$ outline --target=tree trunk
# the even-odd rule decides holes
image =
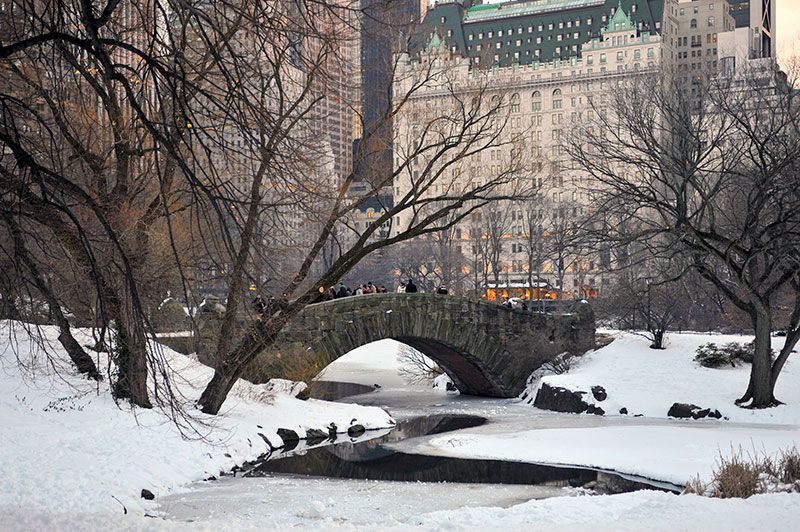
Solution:
[[[258,320],[254,323],[230,355],[221,358],[213,377],[206,387],[198,401],[198,405],[204,413],[216,415],[220,410],[228,394],[240,376],[244,369],[257,355],[274,342],[278,334],[288,321],[290,317],[289,313],[283,312],[279,315],[269,318],[266,322]],[[291,314],[296,314],[299,310]]]
[[[146,336],[140,324],[130,323],[127,327],[121,320],[116,319],[116,344],[113,352],[118,371],[116,380],[112,384],[112,394],[117,399],[128,399],[135,405],[145,408],[152,408],[147,389],[147,347]]]
[[[766,408],[777,405],[774,396],[774,382],[772,378],[771,343],[771,334],[772,322],[769,310],[761,304],[752,316],[755,330],[755,349],[748,388],[744,396],[736,401],[740,404],[752,400],[748,408]]]
[[[655,330],[652,330],[651,333],[653,337],[653,340],[650,346],[651,349],[664,349],[663,343],[665,334],[665,330],[660,328],[655,328]]]

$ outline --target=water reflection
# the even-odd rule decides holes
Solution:
[[[284,458],[277,456],[252,470],[248,476],[261,476],[272,473],[394,481],[481,483],[568,485],[581,485],[597,479],[597,473],[593,471],[490,460],[472,460],[401,453],[387,448],[385,444],[416,436],[436,434],[483,424],[487,420],[476,416],[428,416],[400,422],[396,428],[387,435],[361,442],[349,442],[313,449]]]

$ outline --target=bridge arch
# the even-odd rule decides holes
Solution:
[[[356,348],[375,341],[389,338],[411,346],[435,361],[447,372],[462,393],[496,397],[515,397],[523,390],[528,376],[545,362],[566,351],[579,355],[593,347],[595,329],[593,315],[588,304],[576,304],[574,312],[558,314],[529,313],[467,298],[434,294],[389,294],[354,296],[308,306],[284,328],[273,347],[260,354],[243,377],[259,382],[275,377],[283,357],[299,357],[320,371],[337,359]]]

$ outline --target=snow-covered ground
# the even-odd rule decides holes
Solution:
[[[372,428],[392,423],[384,410],[316,401],[302,402],[243,383],[225,405],[224,415],[212,418],[193,413],[208,424],[206,442],[184,440],[161,413],[137,410],[136,420],[129,410],[116,408],[103,385],[98,393],[87,381],[72,377],[63,382],[40,359],[35,380],[22,380],[6,339],[0,351],[0,472],[0,512],[5,527],[17,530],[69,529],[74,530],[245,530],[291,528],[313,529],[450,530],[482,529],[609,530],[785,530],[800,519],[800,495],[770,494],[743,500],[723,500],[646,491],[612,496],[580,496],[580,490],[525,486],[401,483],[281,476],[191,483],[256,457],[268,448],[259,433],[278,445],[277,428],[321,428],[332,422],[345,429],[353,420]],[[547,412],[513,401],[448,395],[424,385],[407,386],[398,375],[397,343],[386,341],[365,346],[331,365],[320,378],[382,385],[378,391],[348,400],[386,406],[404,416],[428,412],[477,414],[491,419],[485,426],[399,442],[396,446],[406,452],[584,465],[630,473],[680,483],[698,474],[706,478],[721,452],[740,447],[746,452],[768,452],[800,442],[796,362],[790,360],[778,388],[778,397],[790,404],[765,412],[740,411],[731,405],[747,383],[746,369],[701,369],[691,361],[697,344],[749,340],[715,335],[672,335],[668,351],[650,351],[644,339],[624,334],[612,344],[585,357],[569,374],[544,378],[554,385],[589,391],[591,385],[603,385],[610,396],[601,404],[607,411],[624,406],[644,417],[575,415]],[[682,421],[666,419],[666,411],[675,400],[718,409],[731,421]],[[191,401],[210,371],[185,357],[167,351],[172,363],[187,380],[183,391]],[[155,504],[138,499],[142,487],[157,493]],[[24,341],[16,345],[16,352],[36,351]],[[114,497],[128,507],[126,517]]]
[[[162,411],[118,407],[111,398],[105,381],[98,388],[95,383],[74,375],[51,327],[43,328],[54,365],[63,369],[57,373],[45,354],[18,324],[2,322],[0,346],[0,516],[15,510],[79,513],[100,512],[121,515],[125,506],[129,515],[141,515],[156,505],[139,498],[142,488],[161,496],[194,482],[223,472],[269,452],[269,445],[276,447],[283,445],[276,429],[289,428],[303,437],[307,428],[325,429],[332,422],[342,431],[357,423],[371,429],[391,426],[394,422],[386,412],[377,408],[312,400],[302,401],[240,381],[224,405],[220,416],[208,416],[190,409],[194,426],[203,438],[185,439]],[[165,349],[165,355],[181,379],[179,385],[188,409],[212,374],[210,369],[185,356]],[[27,371],[21,372],[17,355],[27,364]],[[77,338],[83,343],[92,343],[85,333]],[[107,364],[101,355],[101,367]]]
[[[703,334],[695,333],[673,333],[668,335],[666,350],[648,349],[649,341],[642,336],[617,332],[615,340],[605,347],[581,357],[567,374],[545,376],[541,381],[549,384],[587,393],[583,398],[592,403],[591,386],[603,385],[609,397],[602,402],[594,402],[610,415],[616,415],[623,406],[631,415],[642,414],[646,417],[665,418],[673,402],[692,403],[705,408],[717,409],[732,422],[800,425],[800,361],[790,356],[777,382],[776,397],[787,404],[764,410],[749,410],[734,406],[734,400],[742,395],[747,387],[750,365],[715,369],[700,367],[693,359],[699,346],[711,342],[721,345],[731,342],[746,343],[752,341],[752,336]],[[775,337],[772,348],[777,349],[782,345],[784,339]]]

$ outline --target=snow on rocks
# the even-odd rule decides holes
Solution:
[[[433,383],[432,385],[433,389],[440,390],[449,393],[458,394],[459,392],[457,388],[451,378],[445,373],[443,373],[433,379]]]
[[[705,368],[694,362],[695,351],[701,345],[711,342],[722,344],[731,342],[746,343],[752,341],[752,336],[682,333],[671,333],[665,350],[650,350],[648,340],[635,334],[615,332],[616,338],[613,342],[574,361],[568,372],[544,376],[534,381],[522,396],[534,397],[544,385],[579,393],[585,402],[602,408],[607,415],[615,415],[623,410],[633,415],[641,414],[646,417],[667,418],[673,404],[700,405],[696,411],[718,412],[723,417],[733,422],[800,425],[800,388],[796,384],[800,378],[800,364],[790,357],[777,383],[776,397],[786,404],[773,408],[761,410],[748,410],[734,406],[734,400],[743,394],[747,386],[750,366],[746,364],[724,369]],[[602,386],[607,397],[601,402],[590,393],[594,386]],[[774,349],[782,339],[774,338]]]
[[[74,374],[61,347],[56,341],[57,329],[43,326],[52,363],[18,323],[3,322],[0,340],[0,417],[3,421],[0,442],[0,508],[46,509],[52,512],[104,512],[141,514],[153,504],[140,498],[143,489],[158,497],[192,482],[219,475],[249,461],[255,460],[284,445],[277,429],[291,430],[301,439],[320,429],[328,439],[332,427],[342,433],[357,425],[370,430],[394,425],[390,415],[378,408],[313,400],[303,401],[241,380],[235,385],[219,416],[207,416],[191,407],[213,370],[187,357],[165,348],[163,354],[177,377],[175,381],[191,419],[182,423],[184,436],[166,414],[158,410],[131,409],[125,405],[117,406],[111,398],[106,381],[98,384]],[[16,359],[18,353],[29,366],[23,374]],[[82,343],[90,343],[91,337],[83,332],[77,339]],[[99,355],[100,368],[107,365],[106,355]]]

